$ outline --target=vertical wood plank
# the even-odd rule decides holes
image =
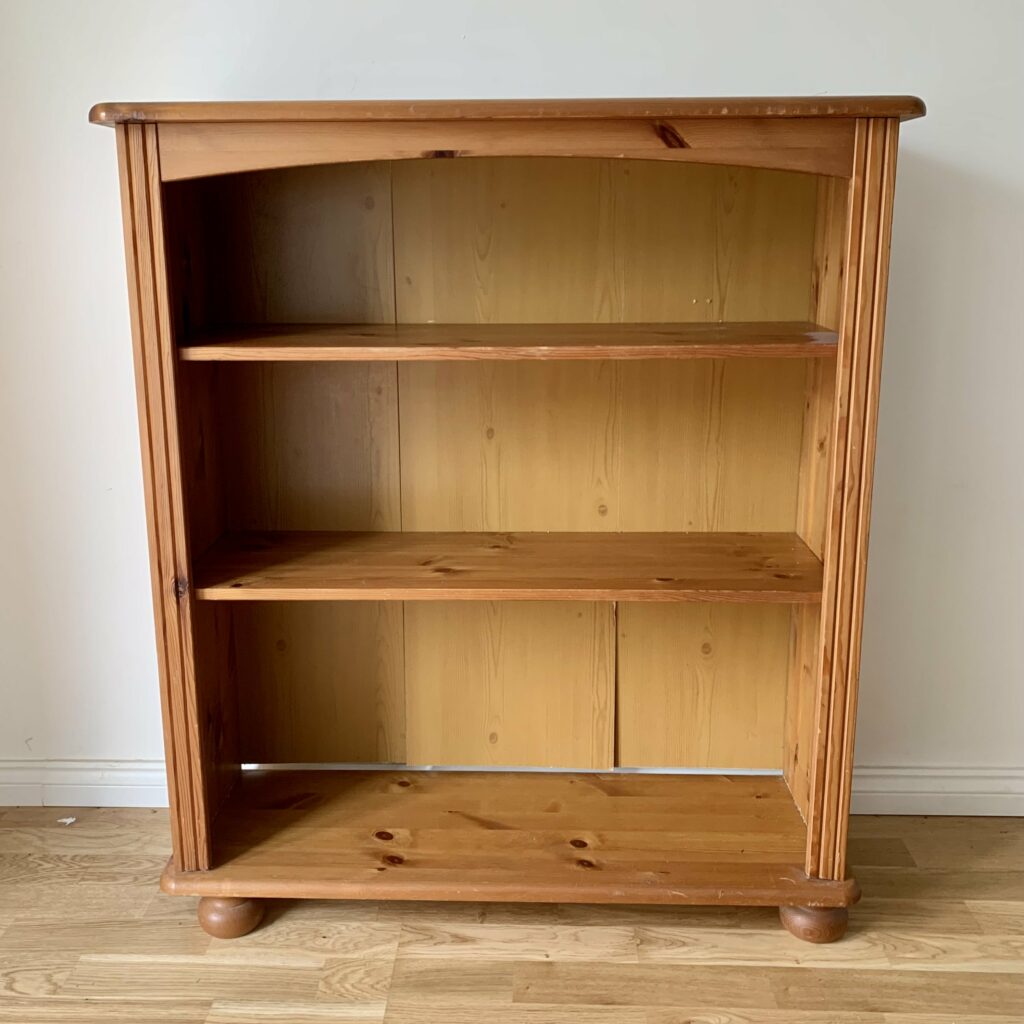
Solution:
[[[786,674],[789,640],[789,609],[778,605],[677,605],[620,603],[618,612],[619,670],[617,719],[618,763],[626,767],[691,767],[737,769],[770,769],[782,767],[783,741],[782,685]]]
[[[391,363],[275,364],[236,364],[220,370],[218,401],[221,413],[219,427],[222,480],[227,525],[230,530],[395,530],[400,528],[398,406],[395,366]]]
[[[714,199],[715,220],[713,319],[739,321],[800,319],[806,315],[810,292],[816,205],[816,181],[810,176],[783,172],[727,167],[716,168]]]
[[[818,609],[796,608],[792,609],[790,666],[786,703],[785,777],[804,820],[810,816],[811,784],[823,694],[817,683],[822,671],[822,618]],[[796,531],[820,559],[824,554],[832,448],[837,360],[814,360],[807,365],[797,504]],[[841,324],[849,183],[841,179],[823,178],[818,181],[812,289],[808,319],[839,331]]]
[[[617,366],[617,406],[614,417],[619,445],[617,487],[610,497],[619,529],[644,531],[794,530],[796,511],[804,370],[797,360],[705,360],[656,364],[630,363]]]
[[[511,766],[606,769],[613,765],[614,675],[615,671],[613,609],[610,603],[580,604],[567,602],[463,603],[409,602],[405,608],[409,762],[416,764]]]
[[[204,184],[206,219],[205,246],[216,258],[206,260],[212,271],[209,317],[216,323],[332,322],[387,323],[394,319],[394,279],[390,164],[377,162],[281,170],[267,173],[214,178]]]
[[[790,636],[785,713],[783,770],[787,784],[802,817],[807,820],[810,813],[812,776],[820,718],[821,632],[821,613],[819,607],[801,606],[790,609]]]
[[[133,339],[148,523],[169,794],[172,810],[172,838],[175,863],[181,871],[208,868],[210,860],[208,786],[215,784],[208,768],[199,729],[192,628],[192,600],[188,585],[188,555],[179,454],[173,343],[167,292],[159,166],[155,126],[125,125],[117,128]]]
[[[401,763],[406,761],[403,629],[403,607],[396,602],[283,603],[241,603],[233,608],[235,658],[244,693],[239,718],[241,761],[251,763],[368,762]]]
[[[608,362],[566,363],[446,362],[400,364],[401,422],[402,523],[406,530],[613,530],[619,527],[619,469],[621,462],[616,414],[617,366]]]
[[[820,676],[822,720],[818,730],[808,826],[807,872],[825,878],[842,878],[846,870],[846,841],[849,806],[871,490],[898,129],[896,120],[858,120],[845,263],[849,267],[844,286],[840,336],[832,469],[830,474],[828,532],[825,545],[823,603],[824,665]]]

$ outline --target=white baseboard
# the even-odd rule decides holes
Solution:
[[[60,760],[0,760],[0,806],[145,807],[166,807],[168,802],[163,760],[129,761]]]
[[[855,770],[853,813],[872,814],[966,815],[983,816],[1024,816],[1024,768],[898,767],[860,767]],[[168,806],[163,761],[152,761],[35,760],[0,760],[0,806],[53,806],[160,807]]]
[[[869,814],[958,815],[981,816],[1024,816],[1024,768],[973,768],[937,767],[855,767],[852,800],[852,813]]]

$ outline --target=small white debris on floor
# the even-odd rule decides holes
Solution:
[[[58,823],[67,826],[74,824],[77,820],[77,818],[73,816],[56,819]]]

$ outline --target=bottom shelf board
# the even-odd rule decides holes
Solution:
[[[810,880],[802,871],[806,828],[781,777],[485,772],[269,770],[243,772],[230,800],[214,821],[214,868],[205,872],[179,872],[170,863],[161,881],[164,890],[175,894],[277,898],[396,899],[538,902],[846,906],[857,900],[857,883]]]

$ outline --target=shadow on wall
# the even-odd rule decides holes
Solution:
[[[1024,590],[1019,582],[1024,576],[1024,476],[1021,472],[1020,439],[1024,434],[1024,407],[1018,398],[1024,367],[1019,291],[1024,273],[1024,247],[1019,246],[1016,266],[993,240],[1024,237],[1024,191],[1018,183],[925,156],[906,146],[900,154],[879,427],[866,610],[857,764],[898,765],[905,762],[906,733],[913,729],[917,764],[949,765],[952,751],[990,751],[993,766],[1019,763],[1024,724],[1024,700],[1019,682],[1024,670]]]

